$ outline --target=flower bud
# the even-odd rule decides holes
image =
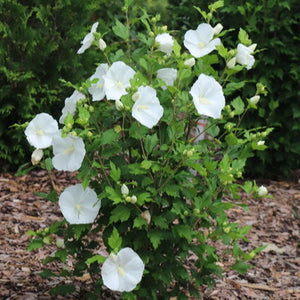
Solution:
[[[223,29],[223,28],[222,24],[219,23],[213,28],[215,32],[215,35],[218,35]]]
[[[122,127],[120,125],[116,125],[115,127],[114,125],[114,130],[116,133],[120,133],[122,131]]]
[[[267,188],[262,185],[262,187],[261,185],[258,189],[258,195],[259,197],[263,197],[267,195],[268,193],[268,192]]]
[[[162,25],[162,30],[165,31],[167,31],[167,25],[163,26]]]
[[[129,190],[127,186],[124,184],[122,184],[121,188],[121,192],[123,196],[127,196],[129,194]]]
[[[135,102],[140,98],[140,94],[137,92],[132,95],[132,100]]]
[[[99,47],[101,51],[104,51],[107,46],[105,42],[101,37],[99,40]]]
[[[248,100],[253,104],[254,104],[254,105],[258,103],[260,99],[260,96],[258,95],[256,95],[252,97]]]
[[[229,69],[233,68],[236,64],[236,57],[234,57],[228,61],[227,64],[226,64]]]
[[[195,58],[191,58],[189,59],[188,59],[184,61],[184,65],[189,66],[187,67],[191,67],[195,65]]]
[[[231,229],[229,225],[228,227],[226,227],[223,229],[225,233],[229,233]]]
[[[133,204],[135,204],[137,202],[137,198],[134,194],[131,198],[131,201],[129,201]]]
[[[145,210],[145,211],[141,213],[141,216],[147,223],[149,225],[151,220],[151,216],[149,210]]]
[[[265,143],[265,141],[259,140],[257,143],[258,146],[263,146]]]
[[[119,111],[121,111],[124,107],[123,103],[118,99],[116,99],[115,102],[116,109]]]
[[[33,165],[35,165],[39,163],[43,156],[43,150],[41,149],[35,149],[32,154],[31,157],[31,161]]]

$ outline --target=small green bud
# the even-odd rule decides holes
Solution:
[[[94,107],[93,106],[89,106],[89,112],[94,112]]]
[[[131,201],[129,201],[133,204],[135,204],[137,202],[137,198],[134,194],[132,197],[131,195]]]
[[[253,259],[256,255],[257,254],[253,251],[252,250],[249,254],[250,258]]]
[[[149,34],[150,37],[154,37],[154,35],[155,35],[153,31],[150,31]]]
[[[131,200],[131,196],[126,196],[128,197],[125,197],[126,202],[131,202],[132,198]]]
[[[93,136],[93,133],[90,131],[88,131],[86,135],[88,136],[86,137],[90,137],[89,138]]]
[[[200,210],[196,208],[194,209],[193,210],[194,215],[199,215],[200,214]]]
[[[115,127],[114,125],[114,130],[116,133],[120,133],[122,131],[122,127],[120,125],[116,125]]]
[[[228,227],[226,227],[223,229],[225,233],[229,233],[231,229],[229,225]]]
[[[188,216],[189,214],[189,213],[186,209],[184,212],[184,216]]]

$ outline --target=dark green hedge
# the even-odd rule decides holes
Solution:
[[[270,147],[265,151],[256,153],[258,156],[249,160],[246,173],[253,176],[265,175],[279,178],[291,176],[294,170],[300,169],[300,44],[300,0],[224,0],[225,6],[218,11],[215,22],[221,22],[225,29],[236,28],[236,35],[240,27],[246,30],[254,42],[258,44],[258,49],[264,50],[255,55],[256,61],[256,68],[247,72],[252,72],[251,77],[264,83],[269,91],[268,95],[262,98],[259,104],[259,115],[255,112],[249,115],[245,120],[247,128],[261,126],[275,127],[265,143]],[[173,0],[169,2],[172,19],[166,15],[167,20],[172,28],[195,28],[202,20],[201,15],[193,9],[193,5],[204,9],[214,1],[180,0]],[[236,40],[223,40],[227,45],[236,46]],[[251,96],[252,90],[244,90],[243,93],[247,96]]]

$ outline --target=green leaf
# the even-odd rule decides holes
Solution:
[[[125,205],[121,204],[118,205],[118,206],[111,211],[110,222],[110,224],[114,222],[118,222],[119,221],[123,222],[128,220],[130,216],[131,211],[129,207]]]
[[[112,250],[116,253],[118,252],[122,244],[122,239],[119,234],[118,230],[114,227],[112,232],[109,238],[108,239],[108,244]]]
[[[231,104],[235,110],[234,111],[235,114],[238,115],[242,114],[244,111],[245,106],[243,100],[239,97],[235,98],[231,103]]]
[[[209,10],[213,12],[217,10],[219,8],[223,7],[224,5],[224,1],[220,0],[218,1],[217,1],[213,3],[208,6]]]
[[[119,133],[115,132],[115,130],[114,129],[110,129],[102,133],[100,141],[100,145],[104,145],[111,144],[116,141],[119,137]]]
[[[114,204],[119,204],[117,203],[123,202],[123,201],[120,191],[119,192],[115,191],[112,187],[108,186],[106,186],[105,190],[108,194],[108,198],[114,202]]]
[[[223,90],[225,95],[229,95],[245,86],[246,81],[241,81],[239,82],[231,82],[227,84],[224,90]]]
[[[147,135],[145,139],[144,140],[144,147],[148,155],[149,154],[150,154],[154,148],[158,144],[159,140],[157,136],[157,133],[156,133],[152,135]]]
[[[189,242],[191,242],[193,233],[192,228],[186,225],[178,225],[174,227],[173,228],[174,235],[176,233],[179,237],[184,238]]]
[[[143,160],[141,164],[141,166],[142,168],[147,170],[151,168],[152,164],[152,162],[148,160]]]
[[[128,26],[126,26],[120,22],[121,21],[116,20],[116,24],[112,27],[112,29],[115,35],[116,35],[124,40],[127,40],[129,37],[129,31],[127,27]]]
[[[100,264],[104,263],[106,259],[106,257],[99,255],[95,255],[91,257],[84,262],[87,264],[91,264],[95,262],[99,263]]]
[[[157,249],[162,239],[162,235],[160,231],[156,231],[152,230],[147,233],[148,238],[149,238],[152,245],[154,249]]]
[[[52,159],[50,158],[46,158],[45,161],[45,166],[47,171],[52,171],[53,167],[52,163]]]
[[[51,289],[49,293],[52,295],[57,295],[66,296],[68,294],[76,291],[75,286],[73,285],[61,284],[63,285],[59,285]]]
[[[246,274],[248,271],[252,266],[247,264],[244,262],[238,262],[232,266],[233,270],[234,270],[241,274]]]
[[[120,178],[121,172],[121,171],[118,167],[117,169],[115,165],[111,160],[110,163],[110,169],[111,167],[110,177],[116,182],[118,182]]]
[[[239,32],[238,37],[240,41],[240,42],[246,46],[250,46],[252,43],[251,39],[249,39],[249,36],[247,32],[241,28],[240,28]]]
[[[33,239],[33,241],[32,239],[27,247],[27,250],[30,251],[32,250],[41,248],[44,244],[43,240],[41,239]]]
[[[138,205],[142,205],[146,202],[150,202],[152,201],[151,194],[147,192],[146,192],[139,194],[137,197],[137,203]]]
[[[58,276],[51,271],[52,270],[47,269],[43,269],[43,271],[37,274],[43,278],[57,277]]]

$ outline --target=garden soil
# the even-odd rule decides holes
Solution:
[[[223,278],[216,278],[216,287],[210,288],[205,286],[201,288],[199,299],[216,300],[259,299],[263,300],[272,299],[300,299],[300,258],[299,254],[300,196],[300,184],[295,182],[265,181],[256,184],[265,184],[273,198],[263,198],[257,199],[242,193],[240,201],[248,205],[249,211],[237,207],[227,212],[231,221],[244,225],[251,225],[252,229],[247,235],[247,241],[240,241],[241,249],[250,251],[263,244],[268,246],[251,261],[253,267],[243,276],[229,269],[229,265],[233,262],[232,256],[222,255],[219,264],[224,268]],[[46,171],[34,171],[27,175],[16,177],[12,174],[0,174],[0,299],[10,299],[43,300],[50,299],[84,299],[85,292],[91,288],[92,282],[88,274],[73,279],[77,290],[70,296],[54,296],[49,294],[49,290],[58,284],[71,284],[72,282],[58,276],[45,279],[38,275],[45,267],[42,262],[49,255],[53,255],[56,248],[50,244],[42,248],[30,252],[25,250],[31,237],[25,233],[29,230],[44,229],[56,221],[62,220],[62,216],[56,203],[42,199],[35,194],[39,192],[49,192],[52,184],[58,192],[76,181],[74,174],[57,172],[50,179]],[[49,267],[53,273],[57,274],[61,268],[72,268],[72,259],[63,266],[58,263],[52,263]],[[120,295],[105,291],[100,299],[120,299]],[[226,248],[218,243],[217,248],[220,253]],[[175,297],[170,300],[180,300]],[[101,252],[101,242],[99,248]]]

